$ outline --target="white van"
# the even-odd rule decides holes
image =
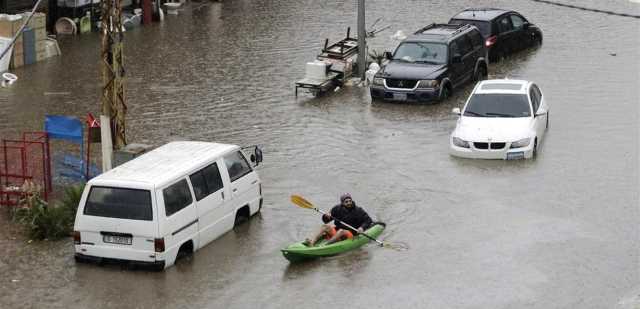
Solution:
[[[261,182],[255,168],[262,160],[262,151],[255,145],[249,161],[239,146],[204,142],[183,141],[168,143],[90,180],[85,187],[76,215],[73,235],[76,261],[111,259],[151,265],[158,269],[163,269],[174,264],[178,254],[190,254],[233,228],[237,222],[258,212],[262,206]]]

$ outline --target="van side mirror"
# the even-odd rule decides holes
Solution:
[[[460,108],[457,107],[452,109],[452,113],[459,116],[461,115],[461,111]]]
[[[455,63],[460,63],[462,62],[462,58],[460,54],[457,53],[453,55],[452,62]]]
[[[525,30],[529,29],[530,25],[530,23],[528,22],[523,23],[523,26],[522,26],[524,30]]]
[[[391,52],[387,51],[386,51],[383,53],[383,57],[388,60],[391,60],[392,59],[392,55]]]
[[[260,164],[259,163],[263,161],[263,154],[261,149],[257,146],[255,146],[254,151],[254,152],[251,156],[251,161],[254,162],[255,162],[256,166]]]

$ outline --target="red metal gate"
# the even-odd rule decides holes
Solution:
[[[24,132],[21,140],[15,140],[3,139],[0,144],[0,205],[5,205],[12,206],[17,205],[19,201],[24,195],[24,186],[26,181],[32,182],[40,189],[40,193],[44,200],[48,200],[50,194],[52,189],[51,174],[51,168],[49,146],[49,140],[46,132]]]

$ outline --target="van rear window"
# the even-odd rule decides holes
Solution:
[[[150,191],[146,190],[124,188],[106,187],[94,186],[91,189],[84,208],[84,214],[87,215],[113,218],[152,221],[152,208]]]

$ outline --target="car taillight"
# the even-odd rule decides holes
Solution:
[[[79,231],[73,231],[72,235],[73,235],[74,244],[78,245],[81,244],[81,235]]]
[[[164,238],[155,238],[154,242],[155,252],[164,252],[165,250],[165,245]]]
[[[490,47],[495,44],[497,40],[497,36],[493,35],[495,36],[492,36],[486,39],[485,43],[486,47]]]

